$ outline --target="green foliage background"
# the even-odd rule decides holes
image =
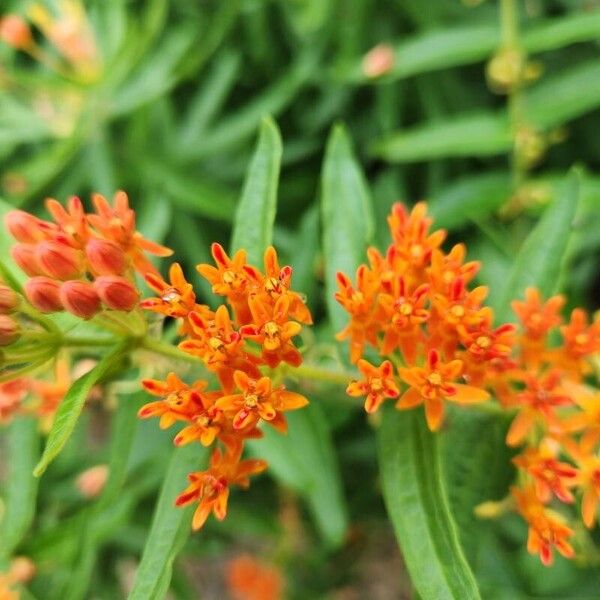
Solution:
[[[6,47],[0,48],[0,186],[6,203],[43,214],[42,198],[127,190],[146,236],[169,245],[197,285],[202,302],[214,302],[193,267],[208,260],[211,241],[234,244],[261,247],[272,237],[285,262],[294,265],[294,287],[306,293],[316,319],[312,359],[329,365],[346,359],[331,340],[344,321],[331,298],[335,270],[356,268],[367,243],[387,244],[385,217],[393,201],[428,199],[438,226],[449,228],[451,241],[467,241],[470,256],[484,260],[479,280],[491,287],[490,299],[499,310],[531,280],[550,292],[558,288],[569,293],[569,304],[598,309],[600,241],[600,137],[600,5],[592,0],[526,0],[516,2],[519,46],[544,67],[540,78],[521,91],[517,113],[505,96],[489,92],[484,67],[506,39],[500,20],[503,2],[444,0],[202,0],[98,0],[85,2],[105,64],[103,78],[91,85],[67,81]],[[31,591],[42,598],[120,598],[119,564],[142,555],[147,540],[144,581],[136,583],[132,598],[162,597],[169,584],[176,598],[196,598],[196,581],[184,564],[217,561],[237,548],[268,549],[288,575],[290,598],[325,597],[350,586],[366,594],[365,554],[379,536],[390,536],[380,492],[376,437],[363,416],[350,406],[339,383],[310,389],[311,409],[290,419],[290,440],[272,434],[250,451],[271,461],[274,479],[260,478],[246,495],[234,495],[227,521],[187,539],[187,512],[173,510],[169,500],[182,486],[182,475],[202,458],[179,450],[171,462],[170,435],[159,432],[154,423],[138,423],[131,407],[144,401],[129,389],[110,427],[119,428],[107,446],[90,443],[90,426],[96,419],[86,411],[65,449],[41,480],[34,521],[35,483],[28,475],[40,457],[35,425],[24,421],[1,434],[15,474],[3,488],[7,505],[22,508],[3,532],[6,555],[16,549],[42,565]],[[460,413],[438,440],[441,475],[412,483],[426,494],[430,515],[447,502],[464,553],[484,598],[592,598],[600,583],[598,550],[584,548],[582,565],[560,560],[547,571],[525,552],[523,524],[509,516],[496,523],[476,522],[471,510],[479,501],[503,497],[512,477],[510,458],[502,443],[506,423],[492,416]],[[94,506],[84,505],[72,486],[75,475],[88,466],[109,461],[118,480]],[[363,76],[363,54],[380,42],[393,44],[396,59],[390,72],[376,81]],[[531,168],[519,168],[512,155],[517,132],[533,131],[546,149]],[[303,544],[291,544],[286,524],[272,515],[289,502],[300,511]],[[564,175],[575,164],[584,167],[575,193]],[[166,522],[151,517],[161,484]],[[26,2],[5,2],[1,10],[22,12]],[[389,425],[379,441],[379,452],[395,436]],[[421,587],[412,579],[423,598],[444,595]],[[429,446],[416,453],[427,470]],[[450,581],[448,597],[462,597]],[[429,443],[406,437],[405,446]],[[391,579],[408,580],[400,567]],[[253,197],[269,199],[254,207]]]

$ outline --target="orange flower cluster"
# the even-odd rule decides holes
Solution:
[[[355,286],[343,272],[337,275],[339,290],[335,297],[350,315],[350,322],[337,338],[350,340],[351,361],[357,363],[363,379],[349,383],[347,393],[352,396],[365,396],[365,410],[375,412],[384,400],[397,397],[396,407],[405,410],[424,404],[427,422],[430,430],[439,430],[443,421],[445,401],[461,404],[480,403],[490,398],[487,388],[497,394],[502,391],[503,374],[513,366],[510,356],[515,339],[513,326],[508,324],[495,327],[493,310],[483,304],[488,290],[483,286],[468,289],[479,268],[478,262],[465,262],[466,248],[461,244],[456,245],[446,254],[440,248],[447,234],[442,230],[429,232],[432,220],[427,214],[425,203],[418,203],[409,214],[402,204],[395,204],[388,219],[392,242],[384,256],[372,246],[367,252],[369,264],[358,266]],[[376,366],[362,358],[370,345],[388,359]]]
[[[92,198],[96,213],[86,214],[80,200],[74,197],[69,200],[67,210],[54,199],[46,200],[46,207],[54,221],[45,221],[21,210],[8,212],[5,219],[6,228],[17,241],[11,250],[12,259],[30,278],[25,286],[25,293],[30,303],[41,312],[48,313],[65,310],[81,318],[88,319],[105,309],[129,312],[138,306],[139,294],[135,284],[134,270],[142,274],[157,272],[146,256],[146,252],[165,257],[172,253],[169,249],[145,239],[135,228],[135,213],[129,206],[127,195],[121,191],[115,195],[113,207],[102,195],[96,194]]]
[[[273,565],[265,564],[248,554],[239,556],[231,560],[226,566],[226,580],[230,597],[234,600],[282,600],[284,588],[284,581],[281,571]]]
[[[309,402],[303,395],[286,390],[272,371],[283,363],[297,368],[303,360],[293,341],[303,325],[312,323],[310,314],[301,296],[290,289],[292,273],[290,266],[280,267],[275,249],[269,246],[264,255],[264,273],[247,263],[245,250],[240,250],[231,259],[219,244],[213,244],[212,249],[215,265],[199,265],[197,271],[211,283],[213,293],[225,297],[229,305],[221,305],[216,311],[196,302],[196,296],[178,264],[171,265],[168,283],[155,273],[148,273],[145,280],[158,296],[141,301],[141,307],[181,321],[179,349],[198,359],[219,382],[219,389],[208,391],[209,382],[203,379],[188,385],[171,372],[164,381],[144,380],[143,386],[160,400],[145,405],[140,411],[140,418],[160,417],[160,426],[164,429],[179,421],[186,425],[173,440],[178,447],[196,441],[208,447],[218,440],[223,447],[214,448],[209,469],[189,474],[190,485],[175,502],[181,506],[194,502],[199,503],[193,519],[193,529],[201,528],[211,512],[220,520],[225,517],[230,486],[248,487],[250,475],[261,473],[267,466],[263,460],[241,460],[245,440],[262,436],[258,426],[263,421],[284,433],[287,428],[284,412],[302,408]]]
[[[586,379],[592,372],[590,358],[600,351],[600,320],[589,323],[586,312],[579,308],[572,311],[569,323],[563,325],[560,311],[565,302],[563,296],[555,296],[544,302],[536,289],[527,289],[524,301],[515,301],[512,306],[521,324],[515,370],[511,374],[514,392],[505,398],[505,406],[517,411],[507,434],[507,443],[511,446],[525,445],[523,452],[512,460],[520,472],[520,485],[512,490],[518,510],[529,525],[528,550],[538,554],[545,565],[552,564],[552,548],[570,559],[575,553],[568,540],[574,535],[562,516],[548,507],[552,501],[572,505],[580,495],[583,524],[589,528],[595,526],[600,493],[600,391],[588,385]],[[560,345],[552,345],[549,341],[561,337]]]

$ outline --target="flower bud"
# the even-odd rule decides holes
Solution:
[[[12,258],[19,268],[29,276],[41,275],[43,273],[39,265],[36,254],[34,245],[27,243],[18,243],[13,246],[10,251]]]
[[[60,297],[60,284],[55,280],[42,276],[31,278],[25,285],[25,294],[29,302],[36,308],[42,312],[49,313],[63,310],[63,306]]]
[[[10,234],[19,242],[30,243],[34,243],[48,238],[49,234],[53,232],[56,228],[50,223],[44,221],[22,210],[11,210],[5,216],[5,225]]]
[[[14,342],[20,336],[20,329],[18,323],[11,317],[7,315],[0,315],[0,346],[7,346]]]
[[[85,251],[91,270],[98,275],[123,275],[127,265],[125,254],[119,245],[112,241],[99,239],[91,239],[86,246]]]
[[[82,267],[81,255],[78,251],[67,245],[59,242],[51,241],[45,241],[38,244],[36,248],[36,255],[38,263],[43,272],[48,276],[63,280],[67,280],[78,277],[81,273]]]
[[[83,472],[77,477],[76,486],[79,492],[86,498],[90,499],[98,496],[102,491],[108,478],[109,472],[107,465],[97,465],[97,466],[90,468]]]
[[[121,311],[131,311],[136,307],[139,301],[139,293],[133,283],[122,277],[108,275],[99,277],[95,280],[94,286],[103,303],[110,309]]]
[[[29,26],[19,15],[8,15],[0,20],[0,40],[12,47],[16,49],[25,49],[31,46],[33,39]]]
[[[13,581],[24,584],[30,581],[35,575],[37,570],[34,562],[30,558],[23,556],[17,556],[12,560],[10,565],[9,576]]]
[[[373,78],[379,77],[385,75],[393,68],[395,59],[393,47],[387,44],[382,43],[371,49],[364,57],[362,63],[362,69],[363,73],[366,77]]]
[[[11,312],[15,310],[19,304],[20,300],[19,297],[13,289],[2,283],[0,283],[0,313],[6,314]]]
[[[92,317],[101,310],[100,298],[97,293],[92,284],[82,281],[74,280],[65,282],[60,286],[60,298],[65,309],[77,316],[81,318],[88,319]]]

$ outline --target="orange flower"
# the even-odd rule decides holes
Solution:
[[[23,378],[19,378],[0,384],[0,424],[9,422],[14,414],[19,411],[22,402],[27,395],[30,386],[27,380]]]
[[[425,304],[428,300],[429,284],[423,284],[418,287],[410,293],[404,277],[400,276],[391,282],[385,282],[383,286],[387,293],[381,295],[379,300],[385,315],[385,322],[388,326],[381,326],[385,333],[380,349],[382,354],[387,355],[399,347],[407,364],[414,364],[416,360],[418,347],[423,338],[419,326],[427,321],[429,317],[429,310],[425,309]]]
[[[158,256],[164,257],[172,255],[172,250],[144,238],[136,229],[135,212],[130,208],[127,194],[123,191],[118,191],[115,195],[113,208],[101,194],[94,194],[91,198],[98,214],[92,214],[87,217],[90,224],[107,239],[116,242],[130,258],[134,266],[140,274],[151,273],[158,274],[155,268],[145,255],[145,252]]]
[[[378,410],[381,404],[388,398],[396,398],[399,394],[399,390],[394,378],[393,371],[393,367],[390,361],[384,361],[378,368],[362,358],[357,364],[360,371],[364,376],[364,379],[351,382],[346,389],[347,394],[354,397],[366,396],[364,407],[367,413],[372,413]]]
[[[529,448],[522,454],[513,459],[513,463],[518,467],[525,470],[534,478],[536,495],[544,503],[550,502],[553,494],[562,502],[571,503],[575,500],[568,488],[575,485],[578,472],[571,464],[558,461],[547,445],[542,444],[539,448]]]
[[[48,198],[45,203],[46,208],[58,226],[62,235],[61,236],[65,241],[75,248],[83,248],[90,237],[90,231],[82,202],[78,197],[74,196],[68,199],[66,210],[56,199]]]
[[[425,202],[418,202],[413,208],[409,215],[404,205],[397,203],[393,206],[388,221],[394,244],[398,252],[398,256],[412,266],[422,268],[430,261],[432,252],[442,244],[446,237],[446,231],[438,230],[429,235],[428,231],[433,219],[426,216],[427,208]]]
[[[428,425],[432,431],[438,430],[442,423],[444,411],[444,400],[461,404],[482,402],[490,398],[486,390],[453,382],[461,374],[463,366],[461,360],[453,360],[445,364],[440,362],[439,355],[436,350],[429,350],[426,367],[398,368],[400,377],[411,386],[400,398],[396,405],[399,409],[408,409],[425,403],[425,412]]]
[[[196,304],[196,297],[192,285],[186,280],[181,267],[178,263],[174,263],[170,266],[169,273],[169,283],[165,282],[163,278],[157,273],[146,273],[145,279],[150,288],[160,296],[143,300],[140,304],[142,308],[176,318],[186,318],[191,311],[200,308]]]
[[[209,468],[205,471],[192,473],[188,477],[190,484],[180,495],[176,501],[176,506],[184,506],[194,502],[200,503],[193,516],[192,527],[196,531],[203,526],[212,511],[217,520],[223,520],[226,515],[230,486],[237,485],[246,489],[249,485],[249,476],[260,473],[267,468],[267,463],[262,460],[240,460],[239,452],[223,454],[220,449],[215,449],[212,454]]]
[[[532,340],[539,340],[544,339],[548,332],[562,322],[559,312],[565,302],[565,298],[561,295],[557,295],[550,298],[544,303],[542,303],[539,291],[535,288],[527,288],[525,291],[525,301],[515,300],[511,303],[512,309],[519,318],[524,329],[525,335]]]
[[[227,583],[232,600],[281,600],[283,596],[283,578],[281,573],[276,567],[265,564],[257,560],[250,555],[240,555],[229,562],[226,567],[226,575]]]
[[[282,362],[298,367],[302,362],[302,358],[291,339],[300,333],[302,327],[298,322],[288,320],[290,304],[288,296],[281,296],[272,307],[259,297],[251,297],[249,303],[253,321],[253,325],[245,325],[240,328],[240,333],[243,338],[256,343],[262,346],[262,358],[269,367],[274,368]]]
[[[286,432],[287,426],[283,412],[302,408],[308,404],[308,400],[300,394],[288,391],[281,386],[274,389],[270,377],[262,377],[257,380],[249,378],[247,374],[241,371],[236,371],[233,376],[236,386],[242,393],[225,396],[216,401],[216,407],[227,412],[235,413],[232,421],[234,429],[241,429],[255,424],[261,419],[267,421],[278,430]]]
[[[561,516],[545,507],[539,500],[534,487],[528,487],[522,490],[512,487],[511,492],[517,503],[518,509],[529,525],[527,548],[531,554],[539,554],[542,563],[547,566],[551,565],[553,561],[552,549],[556,548],[558,552],[567,558],[573,558],[574,551],[567,539],[573,535],[573,531],[565,525]]]
[[[480,268],[480,261],[474,261],[464,262],[466,254],[466,246],[463,244],[456,244],[446,256],[439,248],[432,251],[430,267],[426,270],[433,289],[438,293],[447,294],[454,281],[459,278],[467,284],[475,277]]]
[[[579,487],[583,492],[581,507],[583,522],[587,528],[593,528],[596,522],[597,516],[598,504],[600,501],[600,457],[593,455],[578,456],[577,461],[580,468],[577,483]]]
[[[178,378],[176,374],[171,372],[164,381],[149,379],[143,380],[142,384],[147,391],[153,395],[160,396],[161,400],[146,404],[137,412],[140,418],[160,417],[160,429],[166,429],[178,421],[191,421],[195,415],[203,412],[205,408],[201,392],[206,388],[207,382],[203,380],[197,380],[191,387]]]
[[[515,446],[522,442],[536,422],[540,423],[543,427],[548,429],[552,433],[558,433],[564,430],[554,410],[558,407],[572,405],[573,401],[560,386],[560,374],[556,371],[551,371],[538,377],[531,375],[526,375],[525,382],[527,388],[516,396],[516,400],[520,408],[509,429],[506,440],[508,445]]]
[[[588,324],[588,317],[585,310],[578,308],[572,311],[570,322],[560,328],[564,340],[562,352],[563,362],[563,366],[569,370],[575,375],[588,372],[589,368],[582,360],[594,353],[600,352],[600,319],[595,320],[592,324]]]

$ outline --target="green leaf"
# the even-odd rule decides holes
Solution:
[[[277,191],[282,153],[282,141],[276,124],[271,118],[265,118],[261,125],[258,143],[247,174],[235,217],[231,243],[231,251],[245,249],[248,254],[248,261],[253,264],[262,264],[262,260],[265,249],[272,243],[273,229],[277,204]]]
[[[489,112],[476,112],[448,118],[441,121],[426,122],[404,130],[393,133],[373,143],[370,149],[374,155],[392,162],[406,162],[435,159],[451,156],[483,156],[499,154],[509,149],[512,143],[507,117],[503,114],[497,114]]]
[[[362,70],[362,57],[339,73],[342,78],[357,83],[365,83],[397,80],[428,72],[479,62],[488,59],[500,43],[500,30],[498,26],[480,25],[469,25],[460,27],[441,29],[417,34],[395,45],[394,50],[395,59],[391,71],[381,78],[371,79],[365,76]],[[534,53],[556,49],[577,42],[592,41],[600,37],[600,15],[597,11],[589,14],[573,14],[560,19],[548,20],[532,27],[523,33],[522,44],[527,52]]]
[[[510,301],[516,298],[522,298],[527,287],[537,287],[545,298],[555,292],[578,204],[581,173],[577,170],[572,170],[568,176],[567,185],[563,188],[562,195],[556,198],[546,209],[543,215],[523,244],[515,260],[514,265],[501,291],[493,296],[493,306],[500,322],[510,319],[511,314]]]
[[[195,507],[178,508],[173,505],[177,495],[186,487],[186,475],[190,472],[198,470],[206,460],[208,453],[206,449],[196,444],[174,450],[169,467],[164,480],[140,564],[137,571],[133,587],[128,600],[162,600],[169,585],[174,559],[190,533],[191,517]]]
[[[435,221],[435,226],[448,229],[453,229],[472,224],[473,219],[485,217],[495,212],[506,202],[510,195],[511,190],[509,172],[491,172],[485,174],[470,176],[451,183],[442,191],[432,197],[429,203],[429,210]]]
[[[365,260],[365,251],[374,234],[374,222],[370,194],[362,172],[355,158],[350,140],[343,125],[336,125],[330,134],[327,145],[321,179],[321,201],[323,232],[323,246],[325,262],[325,284],[328,312],[335,331],[341,330],[347,322],[347,315],[341,306],[335,301],[334,294],[336,290],[336,275],[339,270],[353,278],[358,265]]]
[[[412,582],[418,593],[425,600],[468,600],[480,598],[476,582],[460,546],[456,525],[450,510],[440,463],[437,435],[427,429],[422,411],[414,410],[402,412],[391,409],[385,412],[382,424],[378,432],[378,455],[385,502]]]
[[[34,471],[34,475],[38,477],[42,475],[50,464],[60,452],[68,440],[75,427],[89,393],[94,385],[98,383],[122,357],[130,341],[125,340],[103,357],[93,369],[75,381],[65,396],[58,409],[42,456]]]
[[[18,417],[11,423],[8,433],[8,457],[9,475],[5,498],[5,508],[0,525],[0,560],[9,558],[28,530],[34,518],[38,485],[38,480],[33,477],[32,471],[40,453],[40,444],[37,419],[29,417]]]
[[[287,435],[282,435],[268,425],[263,427],[264,437],[260,441],[248,441],[248,448],[253,455],[267,460],[270,471],[287,486],[299,493],[306,500],[317,526],[325,542],[332,547],[339,547],[344,540],[348,524],[348,513],[343,491],[338,464],[331,436],[325,416],[314,400],[309,406],[286,415],[289,427]]]

